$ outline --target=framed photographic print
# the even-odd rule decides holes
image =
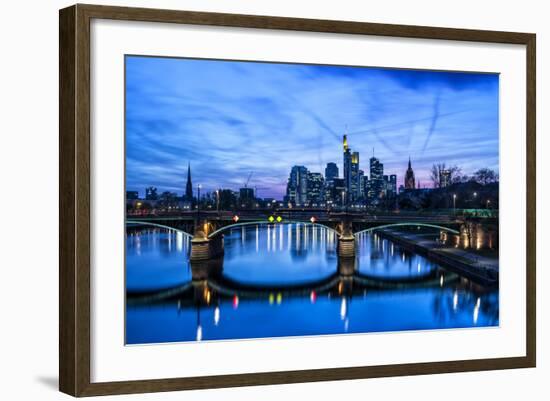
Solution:
[[[162,391],[528,367],[535,367],[535,34],[84,5],[76,5],[60,11],[60,391],[77,396]]]

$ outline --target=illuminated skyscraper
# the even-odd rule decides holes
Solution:
[[[364,176],[364,172],[363,170],[359,170],[358,175],[358,199],[364,199],[365,197],[365,181],[366,177]]]
[[[352,152],[351,169],[351,176],[350,201],[356,201],[360,196],[360,186],[359,163],[359,152]]]
[[[304,166],[293,166],[287,183],[287,191],[285,199],[288,202],[290,202],[296,205],[300,205],[304,204],[307,200],[307,194],[308,172],[307,168]]]
[[[370,174],[369,187],[368,198],[371,200],[376,200],[380,198],[383,194],[384,188],[383,169],[383,165],[378,159],[373,156],[370,160]]]
[[[346,192],[346,203],[349,203],[359,198],[361,194],[359,168],[359,152],[354,152],[352,153],[348,145],[347,139],[347,135],[343,135],[343,145],[344,151],[343,155],[344,177]]]
[[[343,157],[343,161],[345,192],[346,192],[345,197],[346,203],[350,203],[350,195],[352,192],[352,155],[348,145],[347,139],[347,135],[343,135],[343,151],[344,149]]]
[[[321,173],[316,173],[308,172],[307,177],[307,201],[310,206],[319,206],[320,202],[322,202],[324,197],[323,189],[324,187],[324,179]]]

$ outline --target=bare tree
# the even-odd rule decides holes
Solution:
[[[432,165],[430,177],[434,188],[440,188],[441,184],[441,175],[443,171],[447,171],[449,173],[450,183],[458,183],[467,181],[469,177],[461,175],[461,168],[455,165],[447,168],[445,163],[438,163]]]
[[[473,177],[474,181],[478,182],[480,184],[485,185],[499,181],[499,178],[498,173],[491,169],[486,168],[482,168],[475,172]]]
[[[434,188],[439,188],[440,186],[441,181],[440,176],[441,171],[445,170],[445,163],[438,163],[432,165],[430,177],[431,180]]]

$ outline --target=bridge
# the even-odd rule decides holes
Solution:
[[[349,212],[343,211],[330,212],[325,210],[305,209],[283,209],[272,211],[241,211],[237,214],[226,212],[201,211],[181,213],[174,215],[164,215],[130,216],[127,220],[127,224],[132,224],[174,229],[179,231],[188,236],[192,236],[190,260],[207,260],[216,258],[223,255],[223,233],[233,228],[259,224],[264,225],[286,223],[301,223],[322,226],[336,233],[338,240],[338,256],[344,258],[351,258],[355,256],[355,239],[358,234],[391,227],[408,226],[414,226],[434,228],[452,234],[459,234],[465,221],[474,217],[467,217],[463,213],[419,212],[390,212],[379,214],[371,214],[363,212]],[[492,216],[475,217],[475,219],[490,218]]]

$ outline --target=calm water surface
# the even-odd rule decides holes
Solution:
[[[405,251],[395,244],[375,234],[363,234],[358,237],[358,254],[355,260],[339,263],[336,251],[336,234],[324,227],[305,224],[279,224],[239,227],[227,232],[224,239],[225,254],[222,260],[199,264],[189,262],[190,237],[171,230],[129,228],[127,233],[126,278],[127,289],[126,340],[128,344],[329,334],[492,326],[499,325],[498,289],[486,288],[447,270],[421,256]]]

